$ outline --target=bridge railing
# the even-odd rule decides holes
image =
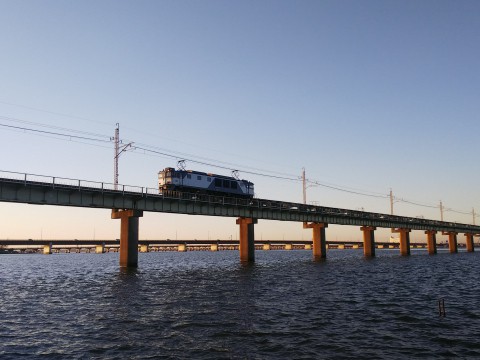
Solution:
[[[150,195],[148,194],[153,195],[159,195],[159,191],[158,188],[145,188],[145,194]]]
[[[6,171],[0,171],[0,177],[7,179],[10,179],[14,180],[23,181],[26,179],[27,174],[14,172]]]
[[[58,186],[62,185],[71,186],[80,186],[78,180],[71,179],[58,177],[53,177],[52,182],[52,184]],[[86,185],[81,185],[84,186]]]

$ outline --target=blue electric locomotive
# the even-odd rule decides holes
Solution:
[[[239,180],[233,177],[224,176],[188,170],[176,170],[173,168],[166,168],[158,173],[158,177],[159,191],[171,190],[200,193],[227,195],[252,198],[254,195],[254,184],[246,180]]]

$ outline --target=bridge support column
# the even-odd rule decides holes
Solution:
[[[286,243],[285,246],[285,248],[283,249],[288,250],[292,250],[293,247],[291,243]]]
[[[374,257],[375,255],[375,243],[374,232],[376,229],[376,227],[366,226],[364,226],[360,228],[363,232],[363,240],[364,256],[367,257]]]
[[[270,250],[271,248],[270,249],[270,244],[269,243],[265,243],[264,245],[263,243],[263,250]]]
[[[179,244],[178,245],[178,252],[185,252],[187,251],[187,247],[186,243],[181,243]]]
[[[449,252],[452,253],[456,253],[458,252],[457,237],[458,234],[459,233],[451,231],[453,232],[442,232],[443,235],[448,235],[449,239],[448,238]]]
[[[252,218],[239,217],[236,221],[240,228],[239,244],[240,262],[255,262],[255,255],[254,232],[254,226],[259,220]]]
[[[121,219],[120,250],[120,267],[138,267],[138,243],[139,221],[139,217],[143,217],[143,211],[135,210],[121,210],[113,209],[111,214],[112,219]]]
[[[216,244],[211,244],[211,251],[215,252],[218,251],[219,246],[218,243],[214,243]]]
[[[399,242],[400,253],[402,256],[406,256],[410,255],[410,235],[411,229],[402,229],[398,228],[400,229],[392,229],[392,233],[399,233],[400,237],[400,244]]]
[[[43,254],[50,255],[48,254],[52,254],[52,243],[48,243],[50,244],[44,245],[43,250]]]
[[[105,253],[105,243],[100,244],[102,245],[96,245],[96,252],[97,254],[101,254]]]
[[[313,238],[312,236],[313,244],[313,255],[315,261],[327,258],[326,257],[326,241],[325,228],[329,227],[327,223],[308,223],[304,222],[303,225],[303,229],[309,228],[313,228]]]
[[[427,244],[428,254],[432,255],[437,253],[436,236],[437,231],[431,230],[427,230],[429,231],[425,231],[425,233],[427,236]]]
[[[145,253],[149,252],[149,246],[147,245],[140,245],[140,252]]]
[[[474,252],[474,247],[473,234],[469,233],[465,233],[466,240],[466,244],[467,252]]]

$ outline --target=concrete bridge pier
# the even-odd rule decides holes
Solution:
[[[432,230],[428,230],[424,232],[427,236],[427,244],[428,254],[432,255],[437,253],[436,236],[437,231]]]
[[[43,254],[50,255],[48,254],[52,254],[52,243],[48,243],[50,244],[44,245],[43,250]]]
[[[315,261],[327,258],[326,257],[326,237],[325,230],[328,226],[328,223],[311,223],[303,222],[303,229],[312,228],[313,230],[313,238],[312,236],[313,244],[313,256]]]
[[[376,229],[376,227],[368,226],[364,226],[360,228],[363,232],[363,238],[364,256],[367,257],[374,257],[375,255],[375,243],[374,232]]]
[[[239,244],[240,260],[242,262],[255,262],[255,255],[254,232],[254,224],[258,223],[258,219],[241,217],[236,220],[236,223],[240,228]]]
[[[452,253],[457,253],[458,251],[457,237],[458,233],[453,231],[451,232],[442,232],[443,235],[448,235],[449,239],[448,238],[449,252]]]
[[[400,250],[400,254],[403,256],[407,256],[410,255],[410,235],[411,229],[405,229],[401,228],[395,229],[396,228],[392,229],[392,233],[399,233],[400,237],[400,242],[399,246]]]
[[[121,219],[120,249],[120,267],[138,267],[138,243],[139,221],[139,217],[143,217],[143,211],[135,210],[121,210],[113,209],[111,216],[112,219]]]
[[[150,245],[141,245],[140,248],[140,252],[145,253],[149,252],[150,251],[149,246]]]
[[[465,233],[466,240],[466,244],[467,252],[474,252],[474,244],[473,237],[474,235],[470,233]]]
[[[179,243],[178,246],[177,251],[180,252],[186,252],[187,250],[187,244],[185,243]]]
[[[96,245],[96,253],[98,254],[102,254],[106,252],[105,249],[105,243],[100,244],[102,245]]]

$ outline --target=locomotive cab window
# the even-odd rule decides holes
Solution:
[[[230,188],[230,181],[228,180],[224,180],[223,182],[223,186],[226,188]]]
[[[215,187],[222,187],[222,180],[220,179],[215,179]]]

